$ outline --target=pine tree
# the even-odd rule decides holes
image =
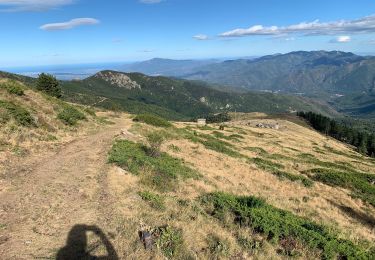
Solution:
[[[62,91],[58,81],[53,75],[43,73],[41,74],[40,74],[37,80],[36,87],[39,90],[51,96],[53,96],[59,98],[62,96]]]

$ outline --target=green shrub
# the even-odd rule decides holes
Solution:
[[[150,133],[146,136],[146,138],[149,145],[149,146],[147,150],[149,155],[153,157],[159,157],[161,153],[160,149],[162,144],[165,140],[164,133],[160,131],[155,131]]]
[[[184,242],[182,234],[182,230],[173,228],[173,227],[166,226],[158,229],[153,233],[159,238],[156,241],[157,248],[168,258],[177,259],[181,259],[179,258],[184,252]]]
[[[222,133],[223,132],[213,131],[213,135],[217,138],[221,139],[237,141],[237,142],[241,141],[238,139],[243,139],[243,136],[236,134],[234,134],[227,136]]]
[[[246,147],[245,149],[249,151],[254,152],[260,155],[267,155],[268,153],[267,151],[260,147]]]
[[[313,180],[321,182],[331,186],[337,186],[352,190],[353,191],[353,195],[369,203],[373,206],[375,206],[375,186],[371,183],[375,183],[375,175],[357,172],[340,172],[335,170],[329,169],[320,168],[316,169],[313,169],[305,173],[311,176]]]
[[[294,182],[299,181],[306,187],[312,187],[314,182],[311,180],[303,176],[299,175],[297,175],[282,171],[276,171],[272,173],[282,179],[284,179],[284,178]]]
[[[165,119],[155,115],[149,114],[141,114],[139,115],[138,115],[132,120],[136,122],[141,122],[158,127],[170,127],[173,125]]]
[[[76,125],[79,120],[83,120],[86,119],[86,116],[80,111],[72,106],[68,105],[64,105],[63,109],[58,113],[57,118],[61,120],[64,124],[74,126],[72,125]]]
[[[12,118],[15,120],[18,125],[29,127],[33,126],[37,126],[34,119],[28,111],[24,108],[11,102],[5,101],[0,100],[0,113],[1,117],[0,122],[5,123],[11,119]]]
[[[62,91],[59,82],[53,75],[43,73],[38,76],[38,77],[36,85],[37,90],[41,91],[51,96],[59,98],[62,96]]]
[[[281,239],[288,238],[292,238],[303,243],[307,248],[321,250],[323,259],[331,259],[335,258],[346,259],[371,259],[375,256],[370,252],[348,240],[343,239],[326,227],[315,223],[304,218],[296,216],[289,212],[279,209],[267,204],[264,200],[250,196],[237,196],[225,193],[217,192],[202,196],[200,199],[201,204],[205,207],[207,213],[216,218],[227,225],[231,223],[225,223],[232,220],[232,223],[241,227],[248,227],[265,236],[269,240],[273,242],[280,242]],[[232,218],[227,218],[228,215],[232,215]]]
[[[141,198],[149,203],[151,207],[160,210],[164,210],[165,208],[164,201],[164,197],[161,196],[157,194],[152,193],[148,191],[145,191],[137,193],[141,196]]]
[[[19,83],[15,81],[8,81],[4,83],[0,83],[0,88],[2,88],[6,89],[8,93],[20,96],[24,95],[24,87]]]
[[[159,157],[152,157],[147,152],[147,147],[127,140],[120,140],[115,142],[109,154],[109,162],[114,163],[136,175],[144,174],[144,178],[143,182],[147,185],[164,192],[175,189],[179,179],[198,178],[199,174],[194,170],[186,166],[182,160],[172,157],[165,153],[161,153]]]
[[[236,151],[229,147],[228,143],[221,141],[217,139],[207,139],[209,140],[204,140],[200,142],[208,149],[214,150],[214,151],[228,155],[232,157],[238,158],[243,157],[240,153]]]
[[[252,158],[247,160],[249,163],[253,163],[259,168],[279,177],[281,179],[287,179],[294,182],[296,181],[300,181],[305,187],[310,187],[313,185],[313,181],[312,181],[304,176],[298,175],[297,175],[283,171],[284,167],[284,166],[280,164],[266,159],[260,158]]]
[[[94,108],[90,107],[86,107],[85,109],[84,107],[84,111],[88,114],[93,117],[96,117],[96,113]]]

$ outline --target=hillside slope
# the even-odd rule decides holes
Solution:
[[[349,186],[343,188],[314,177],[315,170],[335,172],[346,171],[361,176],[366,173],[374,178],[375,162],[354,152],[351,148],[312,130],[296,118],[271,117],[259,114],[238,114],[238,121],[231,121],[224,130],[218,131],[218,124],[199,128],[193,123],[175,122],[173,127],[163,129],[132,121],[129,115],[122,114],[112,119],[113,125],[101,127],[54,149],[46,148],[39,154],[25,156],[7,164],[13,174],[2,176],[1,200],[0,257],[4,259],[52,258],[77,252],[77,243],[83,243],[91,256],[109,255],[121,259],[165,259],[225,259],[230,258],[287,259],[292,256],[297,259],[320,259],[326,256],[371,259],[375,256],[374,239],[375,208],[357,196],[356,190]],[[162,145],[160,157],[150,157],[142,147],[146,143],[146,136],[156,131],[162,131],[167,139]],[[139,238],[140,231],[150,232],[155,245],[153,250],[146,250]],[[258,128],[257,124],[272,125],[279,123],[279,129]],[[74,236],[86,233],[90,235],[83,242]],[[240,203],[241,207],[231,212],[233,203]]]
[[[94,110],[88,107],[67,103],[63,101],[49,96],[43,93],[36,91],[23,83],[14,79],[25,81],[26,83],[29,79],[10,74],[2,74],[7,78],[0,78],[0,162],[4,162],[9,160],[15,156],[23,156],[29,153],[36,152],[46,146],[49,147],[66,141],[90,128],[95,127],[105,122],[103,118],[96,116]]]
[[[65,92],[65,98],[70,101],[108,108],[115,108],[124,110],[133,113],[151,112],[172,119],[188,119],[222,111],[254,112],[259,111],[267,113],[283,113],[297,110],[314,111],[325,114],[335,114],[335,112],[327,106],[322,105],[307,99],[291,96],[266,93],[250,92],[241,94],[224,92],[214,89],[208,84],[201,82],[173,79],[165,77],[152,77],[137,73],[124,73],[112,71],[103,71],[93,76],[81,81],[76,81],[64,82],[63,89]]]

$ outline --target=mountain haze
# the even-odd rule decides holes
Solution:
[[[219,61],[214,59],[204,60],[177,60],[169,59],[155,58],[150,60],[124,65],[118,69],[125,72],[138,72],[149,75],[154,75],[154,76],[158,75],[169,76],[179,76],[192,73],[198,68],[200,67],[219,62]]]

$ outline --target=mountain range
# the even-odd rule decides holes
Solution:
[[[314,98],[320,102],[328,103],[340,112],[355,116],[371,117],[375,115],[375,97],[374,93],[375,83],[375,57],[369,56],[362,56],[347,52],[333,51],[300,51],[284,54],[278,54],[255,58],[220,61],[216,60],[204,61],[208,64],[186,60],[175,61],[177,60],[156,59],[131,65],[133,71],[144,73],[150,75],[158,74],[192,80],[198,80],[210,83],[212,87],[218,88],[222,90],[239,92],[256,91],[290,94]],[[159,70],[156,68],[164,68]]]
[[[226,92],[213,88],[210,84],[199,81],[194,81],[164,77],[160,76],[153,77],[138,73],[125,73],[113,71],[102,71],[84,80],[66,81],[62,83],[64,94],[64,98],[69,101],[98,106],[109,109],[116,109],[128,111],[134,113],[149,112],[173,119],[189,119],[206,115],[212,113],[227,111],[250,112],[285,113],[300,110],[316,111],[324,114],[333,115],[335,111],[310,99],[297,96],[255,92],[250,91],[245,93]]]
[[[61,81],[65,100],[96,106],[132,112],[152,112],[173,119],[188,119],[222,111],[281,113],[299,110],[319,112],[325,115],[348,115],[358,117],[374,118],[375,114],[375,58],[370,56],[361,56],[350,53],[335,51],[320,51],[308,52],[301,51],[285,54],[270,55],[258,58],[249,58],[222,61],[218,60],[178,60],[156,59],[118,67],[122,70],[137,71],[145,74],[136,72],[128,73],[109,70],[102,71],[82,80]],[[1,72],[0,77],[14,79],[33,85],[34,78]]]

